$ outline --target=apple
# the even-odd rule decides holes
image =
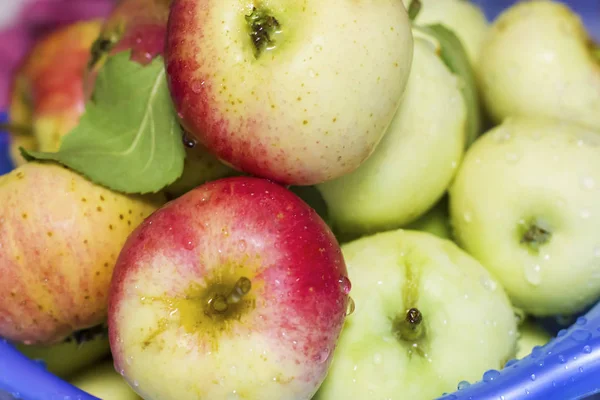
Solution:
[[[103,323],[107,315],[109,285],[115,261],[127,237],[140,222],[165,202],[161,195],[137,196],[120,194],[93,183],[72,171],[53,163],[28,162],[0,178],[0,277],[0,336],[6,339],[27,344],[49,345],[59,343],[73,332]]]
[[[88,368],[78,374],[70,380],[70,383],[82,390],[100,399],[109,400],[142,400],[131,388],[123,378],[115,370],[112,361],[105,361],[94,366]]]
[[[44,363],[48,371],[62,378],[67,378],[72,376],[83,368],[87,367],[107,356],[110,351],[108,337],[106,329],[103,325],[73,333],[60,343],[50,346],[16,344],[17,349],[32,360],[40,361]]]
[[[504,11],[495,21],[482,48],[479,69],[483,98],[491,116],[498,123],[509,116],[523,116],[557,118],[585,125],[594,129],[600,129],[600,58],[594,54],[599,48],[590,38],[580,18],[564,4],[554,1],[543,0],[520,2]]]
[[[428,232],[444,239],[452,239],[452,235],[449,217],[447,197],[445,196],[425,214],[415,221],[404,227],[406,229]]]
[[[516,352],[517,329],[515,316],[508,298],[501,286],[482,265],[450,241],[439,238],[429,233],[405,230],[394,230],[367,236],[342,246],[356,307],[354,313],[347,317],[328,375],[314,400],[337,400],[392,399],[429,400],[454,391],[461,380],[475,381],[488,369],[500,369]]]
[[[486,133],[469,149],[450,190],[450,210],[451,222],[457,242],[495,275],[505,288],[515,306],[534,316],[546,316],[574,313],[595,302],[600,294],[600,131],[593,131],[569,122],[542,118],[512,117]]]
[[[30,150],[49,151],[57,151],[63,136],[76,126],[84,109],[85,98],[83,87],[83,75],[90,56],[90,49],[100,30],[101,20],[90,20],[72,23],[55,30],[35,43],[13,79],[9,112],[10,119],[9,124],[19,128],[13,132],[10,154],[14,165],[22,165],[25,161],[18,150],[20,146]]]
[[[548,343],[552,338],[550,334],[534,321],[530,319],[526,319],[518,329],[519,337],[517,342],[518,348],[516,359],[521,359],[531,354],[533,348],[537,346],[542,346]]]
[[[108,322],[110,344],[116,368],[142,397],[165,400],[208,399],[266,399],[307,400],[313,395],[325,377],[345,316],[350,286],[342,253],[333,233],[316,212],[292,192],[268,180],[252,177],[232,177],[209,182],[170,202],[143,222],[131,235],[119,255],[110,289]]]
[[[427,41],[419,38],[414,40],[413,62],[405,96],[385,136],[373,155],[354,171],[336,179],[317,185],[326,203],[335,232],[350,237],[396,228],[410,223],[420,217],[440,199],[450,184],[464,153],[467,108],[457,80]]]
[[[240,2],[236,0],[173,0],[170,14],[165,51],[165,62],[170,91],[184,128],[222,161],[243,172],[291,185],[311,185],[338,177],[357,168],[376,148],[399,105],[409,75],[412,57],[412,31],[406,10],[400,1],[384,0],[375,3],[351,2],[344,0],[309,1],[277,0],[266,2]]]
[[[479,6],[467,0],[418,0],[422,3],[420,11],[414,21],[420,25],[437,24],[441,24],[445,26],[456,34],[464,47],[467,54],[472,65],[475,65],[478,61],[482,43],[489,30],[489,23],[484,13]],[[413,0],[403,0],[407,8]]]

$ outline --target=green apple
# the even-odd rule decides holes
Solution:
[[[327,378],[316,395],[315,400],[339,400],[392,399],[429,400],[448,391],[454,391],[458,382],[462,380],[475,381],[488,369],[499,369],[515,355],[517,335],[516,319],[507,296],[499,283],[474,259],[452,242],[424,232],[397,230],[368,236],[346,244],[342,248],[352,286],[351,295],[355,302],[355,312],[347,317]]]
[[[464,150],[467,109],[459,87],[459,82],[425,39],[414,39],[413,63],[404,99],[384,138],[372,156],[356,170],[337,179],[317,185],[327,204],[331,220],[336,233],[346,235],[358,235],[396,228],[409,223],[421,216],[441,198],[449,185],[461,160]]]
[[[89,368],[78,374],[72,379],[70,383],[84,391],[94,396],[104,400],[142,400],[131,388],[121,375],[116,372],[114,367],[112,361],[104,361],[99,364]]]
[[[529,355],[534,347],[538,346],[542,346],[549,342],[552,338],[552,336],[538,324],[534,320],[528,319],[523,322],[523,324],[518,328],[519,336],[517,343],[517,352],[516,359],[521,359]]]
[[[478,74],[481,80],[482,92],[487,109],[497,123],[509,116],[528,116],[566,119],[600,130],[600,60],[594,53],[598,51],[598,46],[593,44],[580,18],[565,5],[555,1],[543,0],[520,2],[506,10],[493,24],[489,35],[482,48]]]
[[[444,239],[451,239],[452,235],[449,221],[449,217],[447,197],[443,197],[441,201],[431,208],[428,212],[418,219],[410,224],[404,227],[406,229],[428,232]]]
[[[400,0],[357,1],[339,0],[277,0],[246,2],[235,0],[172,0],[165,46],[165,62],[170,91],[182,124],[187,131],[221,160],[241,171],[289,185],[311,185],[338,177],[355,169],[371,154],[381,140],[400,103],[410,71],[413,39],[406,10]]]
[[[472,65],[475,65],[479,57],[481,47],[489,28],[489,24],[485,15],[479,6],[467,0],[419,0],[422,4],[421,9],[414,21],[420,25],[426,25],[439,23],[450,29],[458,36],[466,51]],[[413,0],[403,0],[407,8]]]
[[[457,242],[494,274],[506,289],[515,306],[534,316],[543,316],[574,313],[597,300],[600,295],[600,133],[565,121],[537,118],[513,117],[486,133],[469,149],[450,190],[450,208],[451,222]]]
[[[31,359],[44,362],[48,371],[62,378],[66,378],[71,376],[80,370],[96,362],[110,353],[108,336],[103,326],[98,327],[75,333],[60,343],[52,346],[32,345],[16,344],[17,349]]]

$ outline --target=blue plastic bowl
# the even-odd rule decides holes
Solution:
[[[499,371],[491,370],[484,373],[481,380],[472,384],[460,384],[460,390],[443,396],[438,400],[555,400],[600,399],[600,302],[584,315],[579,317],[574,324],[567,329],[560,330],[560,324],[554,319],[545,320],[545,325],[552,334],[557,333],[555,338],[545,346],[535,348],[529,356],[521,360],[508,362],[505,368]],[[24,399],[29,400],[100,400],[48,372],[41,363],[28,359],[5,340],[0,339],[0,400]],[[600,42],[600,2],[596,0],[562,0],[582,17],[592,35]],[[470,0],[483,8],[489,20],[494,19],[502,10],[519,0]],[[0,175],[8,172],[13,168],[8,153],[8,136],[0,131]],[[7,114],[0,114],[0,121],[5,121]]]

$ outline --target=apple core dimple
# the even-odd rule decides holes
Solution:
[[[245,277],[241,277],[235,284],[232,290],[226,295],[218,293],[208,299],[208,303],[210,312],[220,314],[226,312],[231,305],[239,303],[243,296],[244,296],[251,290],[251,280]]]
[[[275,45],[274,35],[279,32],[281,27],[279,21],[262,8],[253,7],[251,14],[245,16],[246,21],[250,30],[250,37],[254,46],[254,54],[257,59],[260,56],[264,50],[274,49]]]

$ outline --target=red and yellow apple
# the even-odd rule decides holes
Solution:
[[[208,399],[310,399],[325,378],[345,317],[350,285],[340,247],[329,228],[316,212],[291,191],[270,181],[253,177],[231,177],[209,182],[172,201],[144,221],[128,239],[118,259],[111,285],[108,322],[110,344],[116,368],[142,397],[165,400]]]
[[[10,340],[27,344],[56,344],[75,331],[98,325],[105,321],[107,314],[109,284],[116,259],[125,240],[137,225],[164,202],[163,196],[133,196],[117,193],[95,184],[68,169],[53,163],[28,162],[0,178],[0,277],[0,336]]]
[[[165,60],[170,90],[183,127],[217,157],[238,170],[286,184],[311,185],[338,177],[357,168],[376,148],[399,105],[409,74],[412,58],[412,36],[409,18],[401,1],[385,0],[370,3],[342,0],[309,1],[277,0],[266,2],[240,2],[236,0],[174,0],[171,7],[165,49]]]
[[[73,23],[57,29],[36,43],[14,77],[9,112],[10,124],[20,128],[12,133],[11,156],[14,164],[20,165],[25,162],[18,150],[21,146],[29,150],[50,151],[58,150],[62,137],[76,126],[84,110],[85,98],[83,87],[83,76],[90,57],[90,51],[92,44],[100,32],[101,20],[92,20]]]

